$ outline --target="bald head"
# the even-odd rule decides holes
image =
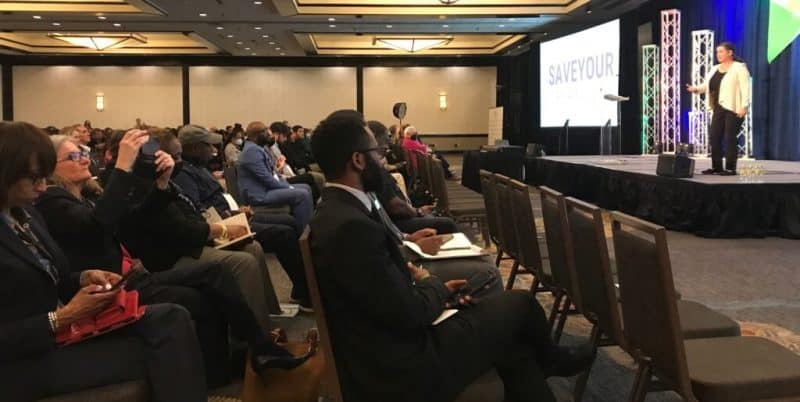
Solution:
[[[252,141],[255,141],[258,137],[263,136],[268,127],[267,128],[266,124],[260,121],[251,122],[247,125],[245,134],[247,138]]]

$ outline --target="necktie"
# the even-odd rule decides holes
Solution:
[[[369,197],[373,205],[373,213],[376,213],[378,216],[385,229],[400,243],[404,240],[405,236],[394,224],[380,203],[374,195],[370,192]]]

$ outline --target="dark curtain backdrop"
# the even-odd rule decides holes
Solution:
[[[638,154],[641,148],[641,115],[639,26],[651,22],[653,43],[660,44],[660,10],[676,8],[682,11],[682,27],[681,80],[683,84],[690,82],[691,56],[691,30],[710,29],[715,32],[717,42],[726,40],[734,43],[741,58],[746,61],[754,79],[754,152],[758,159],[800,160],[800,39],[796,39],[771,65],[766,60],[769,0],[654,0],[621,17],[621,33],[620,94],[631,96],[631,101],[623,106],[623,153]],[[513,116],[526,124],[513,127],[507,123],[505,135],[515,143],[537,142],[545,144],[549,154],[566,153],[561,129],[541,128],[539,112],[539,45],[534,45],[528,53],[506,60],[498,71],[498,84],[509,94],[520,93],[523,98],[509,103],[509,96],[498,96],[498,104],[506,107],[506,118]],[[596,154],[598,149],[599,128],[572,128],[570,132],[570,154]],[[690,95],[683,91],[681,120],[684,141],[688,138],[688,113],[690,109]],[[514,87],[513,84],[524,80],[526,87]]]

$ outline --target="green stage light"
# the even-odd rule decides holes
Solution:
[[[800,33],[800,0],[770,0],[769,24],[768,47],[767,56],[770,63],[786,48],[789,46]]]

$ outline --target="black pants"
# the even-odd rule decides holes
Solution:
[[[452,219],[446,217],[426,216],[399,220],[395,220],[394,222],[397,227],[405,233],[411,234],[421,229],[430,228],[436,229],[438,234],[447,234],[454,233],[459,231],[458,227]]]
[[[250,224],[252,231],[256,233],[255,239],[260,243],[264,251],[268,253],[275,253],[279,261],[292,282],[293,286],[291,297],[297,300],[310,301],[309,292],[303,263],[298,244],[298,235],[295,229],[294,217],[286,215],[256,215],[251,218]]]
[[[745,119],[738,117],[735,113],[721,107],[716,107],[714,111],[710,129],[709,138],[712,157],[712,168],[716,170],[722,170],[722,147],[724,141],[725,151],[725,170],[736,171],[738,155],[738,134]]]
[[[171,402],[175,401],[204,402],[207,398],[207,390],[203,375],[199,349],[189,313],[182,307],[171,304],[148,305],[146,313],[138,322],[91,340],[56,349],[46,354],[34,356],[24,360],[0,364],[0,387],[3,401],[26,401],[134,380],[145,379],[149,382],[152,402]]]
[[[229,354],[228,322],[218,307],[213,305],[199,290],[186,286],[160,284],[150,275],[136,284],[132,284],[130,288],[139,291],[140,303],[148,305],[166,303],[177,304],[188,310],[194,323],[195,330],[202,354],[207,384],[211,389],[230,383],[232,376]]]
[[[508,291],[497,295],[484,298],[476,306],[463,310],[434,328],[434,335],[441,361],[449,368],[448,375],[453,388],[447,392],[452,401],[465,387],[494,367],[503,381],[506,402],[539,402],[556,401],[540,368],[552,362],[554,350],[547,328],[548,324],[543,309],[528,291]]]

